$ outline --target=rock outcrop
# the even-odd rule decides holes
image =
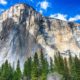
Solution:
[[[52,18],[42,16],[41,14],[37,12],[32,8],[29,6],[25,4],[17,4],[13,6],[10,9],[5,11],[0,17],[0,63],[3,63],[7,58],[10,63],[15,63],[15,65],[18,59],[19,59],[22,64],[20,65],[22,66],[27,57],[32,56],[33,56],[35,52],[40,50],[41,49],[42,49],[44,53],[48,58],[48,56],[53,57],[54,55],[57,51],[61,52],[64,57],[68,57],[68,51],[71,51],[73,56],[76,55],[79,57],[80,49],[80,24],[71,22],[68,22]]]

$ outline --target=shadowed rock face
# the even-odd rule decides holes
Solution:
[[[1,51],[0,56],[1,61],[8,59],[9,61],[13,63],[14,62],[16,62],[19,58],[19,60],[25,62],[23,61],[27,59],[26,58],[30,56],[32,52],[32,48],[33,50],[37,45],[36,46],[36,41],[33,35],[30,34],[28,30],[26,30],[26,23],[25,22],[21,24],[16,24],[13,19],[8,19],[3,22],[3,26],[1,27],[3,27],[1,32],[0,35],[1,33],[0,38],[0,53]]]
[[[43,51],[47,56],[54,57],[52,56],[56,53],[55,52],[59,51],[64,54],[61,55],[68,57],[67,51],[71,50],[73,56],[77,53],[78,57],[79,56],[80,48],[80,24],[75,24],[77,23],[62,21],[57,19],[47,18],[49,17],[44,17],[40,14],[37,12],[32,8],[27,5],[23,4],[15,4],[17,5],[13,6],[8,10],[3,13],[0,17],[0,64],[2,61],[2,63],[7,59],[8,59],[10,63],[15,63],[15,65],[18,59],[19,59],[22,64],[20,65],[22,66],[27,57],[34,55],[35,52],[41,50],[39,49],[43,49]]]

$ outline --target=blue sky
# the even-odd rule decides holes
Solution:
[[[0,14],[5,10],[9,8],[11,6],[17,3],[21,3],[22,2],[26,3],[35,8],[35,10],[41,13],[45,16],[48,16],[63,20],[67,21],[71,21],[78,22],[80,23],[80,0],[0,0]]]

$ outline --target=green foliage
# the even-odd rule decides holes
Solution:
[[[15,71],[14,70],[13,79],[11,80],[21,80],[21,76],[22,74],[21,73],[19,60],[18,59],[17,66],[17,67]]]
[[[48,72],[49,72],[49,65],[46,58],[44,56],[42,52],[41,51],[40,61],[41,69],[40,67],[41,71],[40,74],[41,72],[41,80],[46,80]]]
[[[28,80],[29,79],[30,80],[31,78],[32,65],[32,61],[31,56],[30,59],[29,57],[27,61],[25,61],[24,68],[24,76],[26,76]]]
[[[73,57],[72,58],[71,53],[69,50],[69,58],[66,59],[65,57],[64,60],[58,51],[58,53],[55,57],[54,55],[54,70],[60,74],[63,75],[63,80],[80,80],[80,60],[77,56]]]
[[[39,62],[38,55],[39,54],[35,53],[33,62],[32,63],[32,75],[31,73],[32,80],[38,80],[39,76]]]
[[[50,58],[50,72],[53,72],[54,68],[53,70],[53,61],[51,57]]]
[[[0,68],[0,80],[46,80],[47,79],[47,75],[49,71],[49,65],[46,58],[44,56],[42,52],[39,58],[38,56],[39,56],[36,52],[33,58],[31,58],[31,57],[26,60],[24,64],[24,67],[23,74],[20,69],[20,63],[18,59],[16,69],[12,68],[10,64],[9,64],[7,60],[6,61]],[[52,59],[51,61],[51,67],[50,67],[52,71]]]
[[[77,57],[76,55],[74,59],[75,67],[75,71],[76,75],[75,76],[77,80],[80,80],[80,61]]]
[[[68,65],[67,60],[68,59],[64,58],[64,72],[63,76],[64,80],[71,80],[70,73],[69,74],[69,69]]]
[[[13,76],[13,70],[7,60],[6,61],[2,66],[0,70],[0,80],[12,80]]]
[[[75,70],[75,65],[74,61],[75,61],[73,57],[72,58],[71,53],[69,53],[69,60],[68,61],[69,65],[69,69],[71,80],[75,80],[76,73]]]
[[[63,75],[64,73],[64,62],[63,58],[58,51],[57,55],[54,56],[54,67],[55,71],[56,71],[61,74]]]
[[[23,73],[21,72],[20,67],[20,63],[18,59],[17,65],[15,71],[8,62],[6,59],[5,63],[0,67],[0,80],[47,80],[47,76],[49,73],[53,73],[56,72],[62,75],[64,77],[62,77],[63,79],[61,80],[80,80],[80,60],[77,56],[73,57],[72,56],[70,50],[69,52],[69,58],[64,58],[62,57],[60,52],[56,53],[56,55],[54,55],[54,65],[53,62],[52,58],[50,58],[50,64],[49,66],[49,62],[48,62],[46,57],[44,56],[43,52],[40,53],[40,57],[36,52],[33,58],[31,58],[31,57],[26,60],[24,64],[24,68]]]

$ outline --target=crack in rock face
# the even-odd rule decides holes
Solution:
[[[75,41],[79,48],[80,48],[80,26],[77,26],[74,31],[73,36],[75,40]]]

